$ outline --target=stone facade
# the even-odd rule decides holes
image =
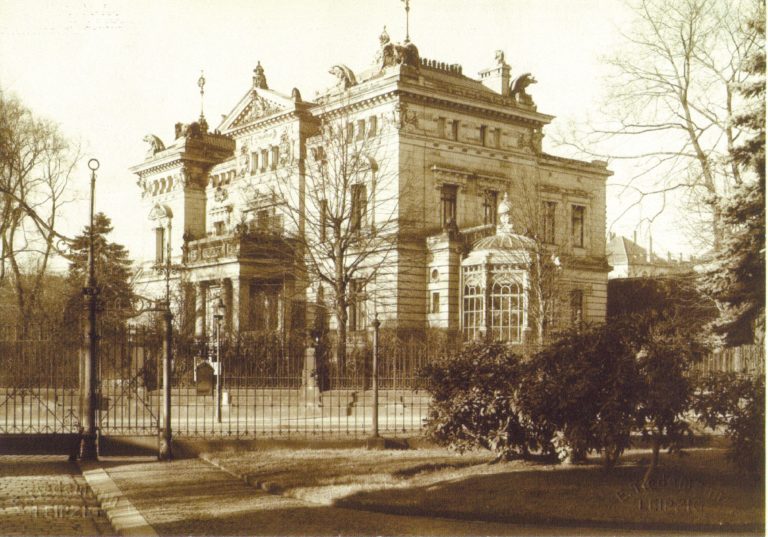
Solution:
[[[550,325],[563,325],[576,320],[600,322],[605,318],[607,273],[610,269],[605,260],[605,180],[610,174],[603,162],[586,162],[553,156],[542,151],[543,130],[553,117],[539,112],[527,88],[536,81],[529,73],[513,74],[501,51],[477,81],[463,74],[461,66],[422,58],[413,43],[395,44],[383,33],[371,68],[357,73],[340,64],[330,69],[337,83],[305,102],[296,88],[288,95],[269,89],[263,67],[255,67],[252,86],[212,133],[204,120],[178,127],[176,140],[166,148],[155,142],[145,161],[134,168],[149,218],[139,218],[148,244],[138,281],[144,294],[160,294],[166,288],[157,262],[166,262],[167,250],[178,269],[172,278],[199,336],[210,331],[212,300],[221,298],[227,306],[227,328],[233,330],[304,328],[306,303],[317,301],[318,281],[304,269],[303,261],[277,245],[287,237],[300,237],[320,209],[307,203],[307,170],[324,123],[345,122],[351,145],[374,139],[378,148],[376,159],[370,157],[370,175],[363,182],[370,199],[361,233],[389,233],[394,237],[385,256],[371,256],[360,266],[366,285],[353,330],[365,330],[375,310],[384,325],[403,330],[444,329],[461,332],[467,322],[463,262],[473,251],[474,244],[496,234],[499,202],[508,194],[512,225],[518,234],[535,237],[558,262],[558,291]],[[297,218],[287,213],[275,191],[275,182],[288,177],[305,211]]]

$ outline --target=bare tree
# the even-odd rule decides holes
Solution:
[[[690,222],[701,238],[701,223],[709,229],[715,248],[719,247],[721,238],[715,201],[742,182],[740,170],[727,158],[741,134],[741,129],[731,121],[738,98],[736,88],[746,75],[742,67],[744,58],[757,46],[755,30],[746,23],[757,7],[757,0],[682,0],[671,2],[660,0],[630,0],[635,17],[631,28],[624,34],[625,46],[605,60],[612,69],[603,116],[607,119],[591,126],[588,133],[570,133],[565,143],[595,157],[631,161],[638,171],[619,185],[622,194],[633,192],[633,201],[621,215],[650,197],[656,198],[656,212],[651,220],[665,209],[671,196],[679,196]]]
[[[65,190],[79,157],[79,151],[64,139],[52,123],[35,117],[19,100],[0,92],[0,246],[0,286],[7,281],[13,284],[22,333],[27,329],[35,310],[51,257],[58,249],[58,241],[65,237],[56,231],[57,219],[67,198]]]
[[[278,202],[280,210],[295,233],[291,237],[296,255],[303,263],[299,269],[304,272],[304,282],[317,290],[320,286],[330,292],[322,292],[335,319],[337,360],[341,367],[345,362],[348,326],[356,321],[350,314],[358,318],[367,314],[363,308],[369,297],[367,285],[383,275],[387,277],[391,254],[396,246],[401,225],[398,200],[403,191],[396,171],[388,169],[386,139],[380,131],[388,126],[354,121],[344,115],[321,120],[317,134],[307,141],[307,153],[277,172],[271,194]]]
[[[515,222],[516,232],[526,236],[529,240],[526,244],[527,255],[523,259],[528,277],[528,322],[533,331],[533,343],[539,346],[543,345],[546,337],[555,323],[555,312],[562,293],[563,259],[568,255],[562,244],[558,244],[559,237],[555,228],[557,203],[542,195],[543,189],[538,169],[532,177],[523,173],[514,182],[512,187],[517,194],[511,198],[513,222]]]

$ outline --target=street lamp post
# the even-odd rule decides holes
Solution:
[[[376,313],[373,323],[374,332],[373,333],[373,346],[372,369],[372,387],[373,397],[372,420],[372,429],[371,436],[374,440],[379,437],[379,426],[378,422],[379,412],[379,400],[378,377],[379,339],[379,330],[381,323],[378,317],[378,313]]]
[[[97,423],[96,418],[98,387],[97,370],[98,354],[97,315],[97,297],[99,293],[95,272],[94,210],[96,171],[99,167],[99,161],[94,158],[88,161],[88,166],[91,171],[90,194],[88,271],[87,281],[83,293],[87,296],[88,304],[88,310],[87,331],[89,340],[87,353],[85,353],[83,382],[85,390],[85,411],[81,419],[83,431],[80,445],[79,460],[97,460],[98,456],[97,437]]]
[[[220,350],[221,326],[222,321],[225,315],[225,306],[221,298],[219,298],[215,309],[216,309],[214,316],[216,323],[216,359],[217,365],[216,386],[215,384],[216,394],[215,413],[217,422],[221,424],[222,418],[222,401],[223,379],[223,367]]]
[[[171,219],[167,218],[168,235],[165,270],[165,302],[163,306],[163,312],[165,333],[164,342],[163,377],[163,423],[162,436],[158,455],[158,459],[169,461],[173,459],[172,448],[171,407],[172,345],[172,326],[173,316],[170,305],[170,277],[172,269],[171,256]]]

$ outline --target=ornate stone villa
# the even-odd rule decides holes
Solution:
[[[386,271],[370,262],[360,264],[360,279],[349,282],[349,332],[367,331],[375,311],[384,326],[410,331],[437,328],[462,333],[466,339],[486,336],[515,343],[525,342],[532,329],[533,252],[544,252],[557,270],[555,287],[546,312],[548,328],[586,321],[601,322],[605,316],[608,265],[605,256],[605,182],[610,173],[603,162],[587,162],[553,156],[542,151],[543,129],[554,117],[540,112],[528,90],[536,80],[530,73],[513,73],[501,51],[477,79],[464,75],[461,66],[423,58],[413,43],[394,44],[384,31],[371,68],[356,73],[343,64],[330,68],[336,84],[307,101],[296,88],[285,93],[269,88],[263,65],[256,64],[251,85],[217,127],[210,129],[203,115],[192,124],[177,124],[175,139],[166,146],[157,136],[146,136],[150,149],[144,161],[133,167],[147,212],[136,217],[148,244],[137,280],[140,294],[163,297],[166,276],[158,267],[170,258],[175,269],[170,282],[179,293],[181,307],[199,337],[210,333],[214,306],[220,298],[226,304],[226,330],[303,330],[316,310],[321,282],[303,269],[302,248],[286,249],[278,245],[307,232],[309,218],[320,219],[325,209],[309,203],[309,168],[317,157],[321,126],[329,121],[344,122],[349,148],[376,142],[377,155],[366,154],[369,173],[341,197],[349,204],[350,224],[360,236],[380,232],[387,218],[393,240],[386,256]],[[278,179],[293,186],[301,201],[299,219],[289,216],[273,185]],[[324,235],[316,241],[305,241],[307,249],[321,243]]]

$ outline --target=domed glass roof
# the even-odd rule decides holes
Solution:
[[[499,222],[495,234],[478,240],[473,244],[471,253],[462,264],[467,265],[492,260],[497,263],[526,263],[528,258],[527,253],[535,247],[535,241],[523,235],[515,233],[510,220],[511,207],[506,192],[498,208],[498,216]]]

